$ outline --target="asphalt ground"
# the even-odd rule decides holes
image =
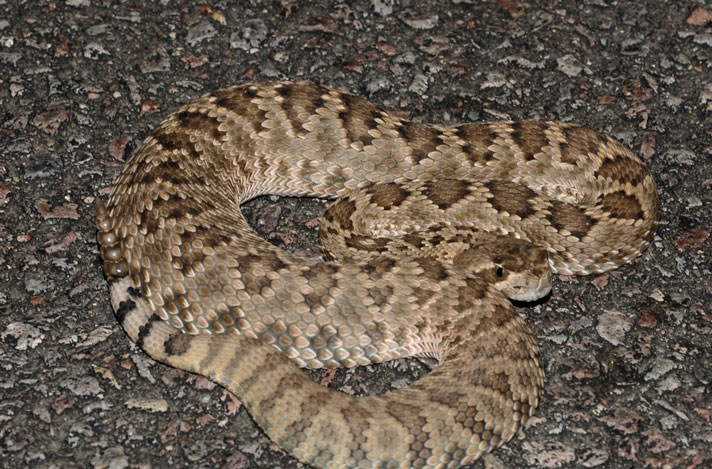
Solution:
[[[654,242],[641,258],[615,271],[599,276],[558,279],[548,302],[521,310],[539,343],[547,377],[540,408],[522,435],[472,466],[490,468],[537,467],[686,468],[712,467],[711,370],[712,316],[711,267],[712,109],[712,7],[706,1],[406,1],[375,0],[338,3],[298,1],[205,2],[98,0],[0,1],[0,468],[161,468],[166,467],[283,468],[302,467],[266,438],[234,396],[208,381],[153,362],[128,340],[113,316],[95,239],[93,208],[96,197],[106,197],[123,161],[167,113],[203,93],[249,81],[308,80],[350,91],[420,121],[443,123],[535,118],[576,122],[616,137],[639,153],[656,177],[663,218]],[[314,255],[318,219],[326,205],[321,201],[265,197],[247,204],[247,217],[263,236],[287,249]],[[347,393],[366,394],[395,390],[428,371],[417,359],[314,376]]]

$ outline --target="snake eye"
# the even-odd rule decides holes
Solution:
[[[503,268],[502,267],[498,267],[495,273],[498,278],[502,278],[504,274]]]

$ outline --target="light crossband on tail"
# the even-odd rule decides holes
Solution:
[[[608,271],[638,256],[651,241],[660,215],[654,179],[636,156],[610,137],[572,124],[533,121],[433,126],[403,120],[353,95],[312,84],[283,82],[237,86],[213,93],[188,104],[159,124],[122,169],[106,206],[97,201],[98,237],[114,310],[129,337],[157,361],[207,377],[236,393],[265,434],[296,458],[316,467],[460,467],[514,437],[537,406],[544,380],[537,347],[529,330],[505,296],[532,301],[550,291],[550,273],[582,274]],[[269,244],[248,227],[239,204],[261,194],[342,198],[327,213],[321,231],[327,261],[303,259]],[[297,369],[363,365],[408,356],[434,357],[441,363],[432,373],[408,387],[385,395],[356,398],[319,386]]]

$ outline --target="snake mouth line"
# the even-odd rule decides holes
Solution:
[[[522,288],[521,293],[510,295],[509,297],[512,302],[517,302],[522,304],[526,304],[538,301],[549,297],[552,291],[552,287],[550,284],[545,286],[539,286],[534,289],[526,288]]]

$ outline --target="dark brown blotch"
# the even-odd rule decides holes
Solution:
[[[609,213],[614,217],[620,219],[643,219],[643,210],[640,203],[636,197],[628,195],[624,191],[620,190],[602,196],[600,202],[601,207],[604,211]]]
[[[193,276],[188,273],[192,268],[197,266],[201,264],[204,260],[204,256],[201,250],[193,250],[189,248],[187,249],[182,249],[181,256],[177,258],[181,260],[179,263],[184,274],[188,276]]]
[[[258,132],[265,128],[261,126],[265,119],[266,111],[262,110],[255,104],[250,101],[257,96],[257,91],[249,87],[234,87],[218,91],[214,95],[214,103],[218,106],[226,108],[250,122]]]
[[[519,216],[522,220],[536,213],[536,211],[529,202],[537,195],[534,191],[523,185],[501,180],[492,180],[485,184],[492,196],[488,201],[496,210],[501,212],[505,211],[510,214]]]
[[[435,180],[424,183],[423,194],[431,201],[442,210],[447,209],[470,194],[469,183],[465,181],[457,179],[444,179],[442,180]]]
[[[374,138],[370,135],[369,130],[377,129],[378,125],[376,118],[380,116],[380,111],[371,103],[361,98],[348,94],[344,94],[340,95],[346,110],[339,113],[339,117],[342,122],[347,134],[347,138],[353,142],[360,142],[364,146],[370,145]]]
[[[613,180],[618,180],[624,184],[629,182],[632,186],[636,186],[642,182],[647,174],[647,170],[641,162],[633,158],[625,156],[621,154],[617,154],[611,159],[605,159],[594,174],[594,176]]]
[[[405,121],[397,129],[401,137],[405,140],[406,144],[412,148],[412,153],[413,163],[417,164],[424,159],[427,158],[429,153],[435,150],[442,141],[439,131],[428,125]]]
[[[328,210],[324,213],[323,218],[325,223],[329,224],[333,223],[334,219],[334,218],[333,214],[331,210]]]
[[[146,171],[141,172],[142,177],[136,180],[137,183],[150,184],[156,182],[166,182],[175,185],[205,186],[205,180],[203,176],[184,171],[177,162],[169,159],[165,159],[151,169]]]
[[[140,214],[139,228],[144,231],[148,234],[155,233],[158,229],[158,223],[155,215],[152,211],[144,210]]]
[[[551,145],[545,133],[548,126],[545,122],[539,121],[531,121],[523,121],[512,123],[512,132],[511,137],[516,144],[521,148],[525,161],[529,161],[534,160],[537,154],[541,153],[544,147]]]
[[[363,251],[380,253],[387,249],[390,240],[387,238],[378,238],[369,236],[365,236],[356,234],[352,234],[352,235],[344,239],[345,244],[347,247]]]
[[[561,162],[569,164],[576,165],[578,160],[591,154],[597,154],[601,145],[605,144],[607,139],[604,135],[590,129],[571,124],[562,124],[561,129],[566,141],[560,144],[561,156]]]
[[[407,198],[409,194],[400,184],[392,183],[383,183],[381,184],[373,184],[365,189],[365,193],[369,195],[371,203],[372,203],[386,210],[400,206]]]
[[[184,198],[177,193],[169,195],[168,199],[159,198],[154,201],[153,210],[161,216],[165,218],[173,218],[180,219],[187,215],[196,216],[204,212],[215,208],[213,204],[206,200],[199,201],[192,198]]]
[[[584,209],[559,201],[553,200],[551,203],[550,215],[546,217],[554,228],[558,230],[567,230],[574,236],[580,239],[587,235],[595,224],[595,220],[586,214]]]
[[[416,260],[423,271],[422,276],[433,282],[437,283],[448,280],[448,270],[444,267],[443,263],[429,258],[420,258]]]
[[[251,252],[236,258],[240,272],[249,272],[259,268],[269,271],[277,272],[290,266],[284,262],[275,253],[265,253],[261,255],[252,254]]]
[[[195,231],[185,231],[181,236],[181,242],[184,244],[190,244],[195,240],[200,240],[205,246],[214,247],[221,245],[228,245],[231,240],[230,236],[215,227],[206,226],[201,224],[195,227]]]
[[[458,298],[457,305],[453,306],[459,313],[472,312],[476,304],[479,304],[486,294],[487,287],[482,279],[472,276],[467,276],[465,279],[465,286],[458,287]]]
[[[369,260],[367,264],[364,265],[364,270],[375,279],[381,278],[384,274],[390,271],[397,266],[397,261],[393,259],[383,256]]]
[[[433,246],[438,246],[447,239],[439,233],[431,235],[429,239],[429,243]],[[433,230],[432,232],[442,229],[438,224],[437,226],[429,228],[427,232],[431,233],[431,230]],[[457,239],[453,238],[448,240],[451,242],[457,242]]]
[[[204,112],[188,111],[181,111],[176,114],[175,117],[183,128],[192,129],[199,129],[202,133],[208,135],[212,141],[222,141],[225,137],[225,133],[219,130],[220,123],[216,117],[213,117]]]
[[[284,98],[281,104],[282,108],[286,113],[294,128],[300,134],[307,133],[303,126],[306,121],[302,119],[305,115],[309,116],[315,113],[317,109],[324,106],[323,94],[328,94],[328,90],[322,87],[305,83],[290,83],[276,89],[277,93]]]
[[[246,255],[237,256],[236,260],[238,264],[238,267],[241,272],[248,272],[255,269],[255,266],[259,267],[261,264],[261,260],[260,256],[250,253],[244,254]]]
[[[419,307],[423,307],[432,299],[435,294],[433,290],[429,288],[414,287],[412,290],[412,294],[415,298],[415,302]]]
[[[336,264],[320,263],[311,266],[303,271],[302,275],[310,284],[319,286],[325,288],[327,288],[334,283],[334,277],[339,268]]]
[[[271,252],[263,254],[262,259],[264,263],[268,266],[268,271],[274,272],[278,272],[284,269],[289,268],[289,264],[283,261],[280,256],[275,253]]]
[[[353,231],[354,226],[351,217],[356,210],[356,205],[354,201],[348,198],[346,198],[338,201],[331,205],[327,211],[330,220],[346,231]]]
[[[213,96],[215,104],[233,111],[241,109],[248,103],[257,96],[257,92],[250,87],[238,86],[216,91]]]
[[[497,137],[496,133],[492,130],[491,126],[486,124],[466,124],[457,128],[456,135],[466,142],[463,146],[463,150],[467,155],[469,160],[475,163],[486,163],[494,158],[494,152],[489,148],[495,141]]]
[[[389,304],[393,297],[394,290],[392,285],[384,284],[377,284],[368,289],[368,295],[373,299],[374,305],[381,306]],[[366,328],[374,328],[378,329],[379,325],[372,324]]]
[[[168,132],[166,128],[162,127],[158,127],[152,134],[160,146],[166,150],[173,152],[177,150],[184,150],[187,152],[191,159],[199,159],[200,153],[197,149],[194,142],[191,141],[189,135],[183,131],[180,130]]]
[[[209,201],[204,200],[200,201],[188,198],[183,198],[178,194],[171,194],[167,199],[159,198],[154,201],[152,210],[145,210],[140,213],[140,218],[139,227],[147,233],[155,233],[158,229],[159,225],[158,220],[165,219],[173,219],[180,220],[187,215],[196,216],[206,211],[214,209],[214,205]]]
[[[417,232],[413,232],[411,233],[407,233],[400,238],[406,243],[419,250],[424,248],[426,244],[422,234]],[[437,243],[432,243],[435,244]]]

